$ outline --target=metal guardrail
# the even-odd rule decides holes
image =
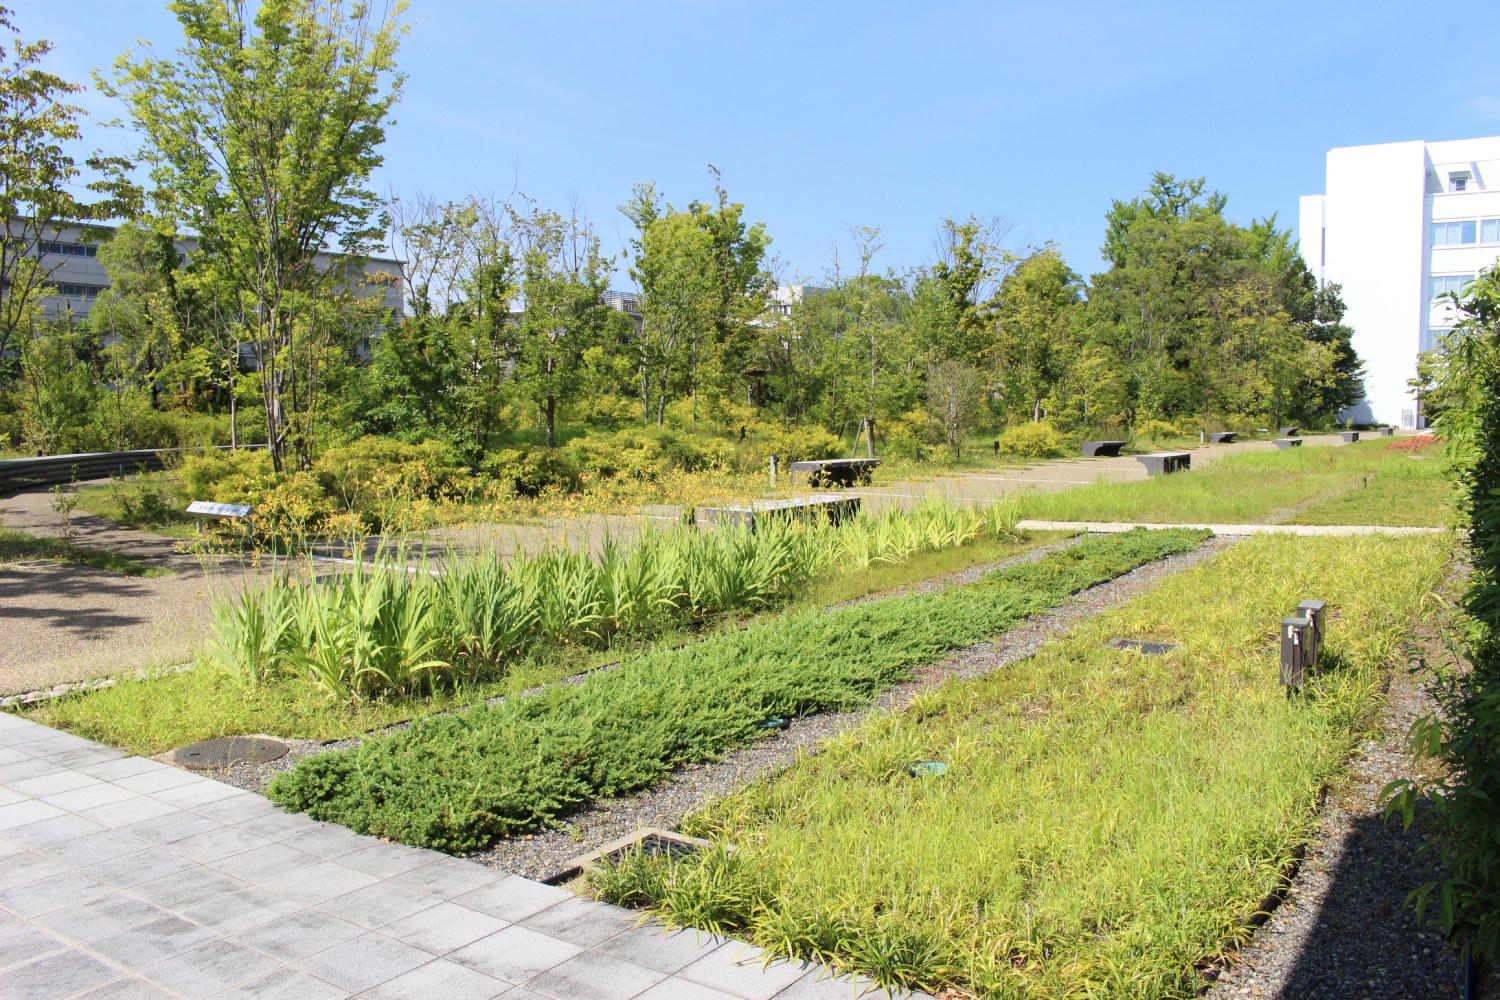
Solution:
[[[152,449],[99,453],[82,453],[7,460],[0,461],[0,493],[8,493],[23,489],[81,480],[95,479],[141,471],[156,471],[165,467],[166,456],[210,450],[230,450],[231,446],[224,445],[203,449]],[[242,445],[244,449],[267,447],[263,445]]]

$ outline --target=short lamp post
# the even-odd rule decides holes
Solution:
[[[1312,662],[1314,627],[1312,619],[1305,617],[1289,617],[1282,620],[1280,639],[1280,680],[1290,691],[1304,686],[1307,668]]]

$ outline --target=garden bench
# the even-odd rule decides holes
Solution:
[[[807,485],[814,488],[832,485],[843,487],[869,484],[875,468],[882,461],[874,458],[851,458],[847,459],[812,460],[792,462],[789,468],[791,476],[789,482],[794,482],[797,473],[806,474]]]
[[[814,497],[792,498],[784,500],[759,500],[750,503],[698,508],[696,515],[698,523],[716,525],[743,525],[753,529],[757,521],[763,518],[810,519],[824,517],[836,524],[858,513],[862,504],[859,496],[829,495]]]
[[[1371,432],[1381,437],[1388,437],[1393,436],[1394,428],[1386,426],[1384,427],[1377,427]]]
[[[1300,432],[1301,428],[1298,426],[1284,426],[1279,428],[1279,434],[1283,437],[1290,437],[1297,436]]]
[[[1226,444],[1233,443],[1237,436],[1237,432],[1215,432],[1208,434],[1208,443],[1221,444]]]
[[[1119,457],[1120,453],[1126,442],[1122,440],[1109,440],[1105,441],[1082,441],[1082,456],[1087,457]]]
[[[1360,432],[1354,431],[1346,431],[1342,432],[1339,432],[1342,439],[1345,443],[1357,443],[1360,439]]]
[[[1299,438],[1279,438],[1273,442],[1279,450],[1285,450],[1294,447],[1299,447],[1303,444],[1303,440]]]
[[[1137,460],[1146,466],[1148,477],[1152,477],[1171,474],[1180,471],[1189,470],[1191,466],[1191,456],[1189,452],[1163,452],[1137,456]]]

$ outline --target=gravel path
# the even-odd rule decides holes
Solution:
[[[974,678],[1032,655],[1049,639],[1067,632],[1078,622],[1117,605],[1150,588],[1168,576],[1203,561],[1234,543],[1232,539],[1212,539],[1195,551],[1147,565],[1081,593],[1053,611],[1027,621],[993,640],[956,651],[948,659],[921,669],[913,679],[889,689],[868,709],[846,713],[827,713],[796,720],[785,730],[771,733],[754,744],[728,753],[721,761],[687,766],[663,783],[632,797],[602,801],[573,815],[565,826],[496,842],[491,848],[467,856],[469,860],[544,881],[563,870],[569,860],[644,827],[673,828],[708,801],[792,763],[801,751],[815,752],[821,742],[864,721],[872,713],[898,711],[919,693],[945,680]],[[967,574],[955,574],[955,582],[963,582]]]
[[[1205,978],[1218,976],[1205,995],[1220,1000],[1254,997],[1303,1000],[1458,998],[1462,994],[1459,963],[1454,949],[1444,942],[1436,925],[1419,925],[1405,897],[1432,876],[1428,856],[1417,854],[1424,837],[1418,828],[1403,834],[1399,818],[1386,825],[1377,797],[1389,780],[1413,776],[1413,762],[1406,750],[1405,735],[1413,721],[1436,708],[1425,688],[1425,673],[1414,669],[1394,672],[1377,734],[1360,746],[1346,781],[1329,792],[1313,842],[1283,901],[1244,949],[1228,956],[1227,965],[1205,971]]]

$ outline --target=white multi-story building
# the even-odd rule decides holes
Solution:
[[[1417,141],[1337,148],[1328,152],[1325,194],[1301,197],[1299,234],[1303,254],[1320,283],[1340,283],[1347,308],[1345,322],[1354,330],[1353,346],[1366,365],[1365,400],[1346,415],[1357,422],[1384,422],[1410,429],[1425,426],[1419,399],[1410,387],[1419,354],[1431,348],[1456,320],[1448,293],[1457,291],[1500,258],[1500,136],[1430,143]]]

